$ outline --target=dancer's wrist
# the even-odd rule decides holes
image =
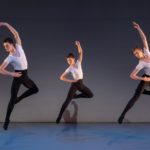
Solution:
[[[10,74],[9,72],[10,76],[14,77],[14,72],[10,72]]]

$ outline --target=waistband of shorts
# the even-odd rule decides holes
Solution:
[[[23,70],[15,70],[15,72],[20,72],[24,73],[28,71],[27,69]]]
[[[150,77],[150,75],[145,74],[142,76]]]
[[[83,82],[83,79],[80,79],[76,82],[75,83]]]

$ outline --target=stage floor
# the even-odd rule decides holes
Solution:
[[[39,123],[11,123],[8,131],[4,131],[2,128],[2,124],[0,124],[0,150],[60,150],[58,149],[65,150],[150,150],[150,124],[125,124],[121,125],[115,124],[79,124],[75,125],[71,124],[63,124],[55,125],[57,124]]]

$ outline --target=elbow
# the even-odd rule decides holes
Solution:
[[[3,72],[3,68],[0,67],[0,74],[4,73]]]
[[[134,74],[130,74],[130,78],[134,80],[136,79],[135,75]]]
[[[130,73],[130,78],[133,79],[133,75],[131,74]]]
[[[60,77],[61,82],[64,78],[63,76],[60,76]]]

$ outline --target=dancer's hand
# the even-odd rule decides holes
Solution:
[[[79,56],[78,60],[81,62],[82,62],[83,56],[83,51],[81,45],[79,41],[75,41],[75,45],[76,45],[78,50]]]
[[[133,25],[135,29],[140,29],[140,27],[138,23],[134,22],[133,21]]]
[[[78,46],[80,46],[80,42],[79,41],[75,41],[75,45]]]
[[[144,77],[143,81],[149,82],[150,81],[150,77]]]
[[[79,80],[72,80],[72,83],[75,83]]]
[[[5,22],[0,22],[0,27],[3,26],[7,25],[6,24]]]
[[[12,76],[15,77],[21,77],[22,75],[22,73],[20,72],[12,72]]]

